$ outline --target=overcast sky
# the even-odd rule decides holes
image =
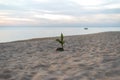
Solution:
[[[46,26],[65,27],[64,26],[68,27],[81,26],[98,26],[102,27],[100,26],[108,27],[106,26],[120,27],[120,0],[0,0],[0,26],[34,26],[32,27],[37,26],[43,27]]]

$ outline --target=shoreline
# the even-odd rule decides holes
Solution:
[[[29,41],[34,40],[38,40],[38,39],[42,40],[46,39],[59,38],[59,36],[54,36],[52,37],[45,37],[35,38],[31,38],[19,40],[10,41],[6,42],[0,42],[0,44],[10,43],[17,42]],[[82,34],[78,35],[80,34],[76,35],[66,35],[65,37],[80,36],[89,35],[104,33],[111,32],[120,32],[118,31],[104,31],[106,32],[102,32],[90,33]]]

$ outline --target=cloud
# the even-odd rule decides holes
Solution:
[[[34,2],[45,3],[51,1],[49,0],[32,0],[33,2],[36,1]]]
[[[53,20],[70,20],[74,19],[74,17],[66,15],[59,15],[55,14],[57,15],[53,14],[43,14],[41,15],[34,15],[34,17],[39,18],[43,19],[42,18],[44,19]]]
[[[109,9],[113,9],[120,8],[120,3],[112,3],[114,4],[105,5],[104,8]]]
[[[115,23],[118,25],[120,25],[119,21],[120,21],[120,1],[118,0],[97,0],[11,0],[13,1],[7,0],[0,0],[0,26],[3,25],[20,25],[24,26],[29,25],[35,25],[39,26],[49,24],[70,24],[94,24],[92,23],[100,24],[105,23],[103,24]]]
[[[73,2],[82,6],[95,6],[98,5],[96,6],[103,4],[107,2],[106,0],[70,0]]]
[[[96,15],[92,14],[88,14],[90,15],[86,15],[82,16],[84,15],[77,17],[76,18],[76,22],[74,23],[80,23],[87,24],[90,23],[88,24],[101,23],[110,23],[119,22],[120,20],[120,14],[94,14]]]

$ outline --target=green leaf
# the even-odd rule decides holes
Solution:
[[[62,32],[60,38],[61,39],[56,39],[56,41],[60,43],[62,48],[63,48],[65,41],[64,40],[64,36]]]
[[[63,45],[65,42],[66,41],[63,41]]]
[[[61,41],[63,41],[64,37],[62,32],[61,35]]]
[[[56,39],[57,42],[61,43],[60,39]]]

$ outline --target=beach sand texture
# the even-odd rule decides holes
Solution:
[[[33,39],[29,40],[12,42],[6,43],[1,43],[0,46],[0,80],[120,80],[120,33],[119,31],[117,32],[104,32],[100,33],[83,35],[71,36],[65,37],[65,42],[66,40],[65,47],[65,51],[62,52],[56,51],[56,48],[61,46],[54,40],[57,38],[53,38]]]

